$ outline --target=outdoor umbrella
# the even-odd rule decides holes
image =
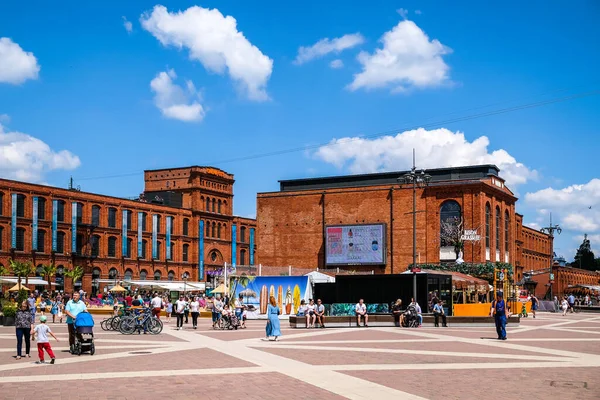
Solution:
[[[219,286],[212,291],[212,293],[223,294],[227,293],[229,292],[229,288],[224,285],[225,284],[220,284]]]
[[[256,292],[251,289],[248,288],[240,292],[239,294],[245,297],[247,302],[248,297],[249,298],[256,298]]]
[[[111,287],[110,292],[125,292],[128,290],[117,284],[112,289]]]
[[[30,291],[30,289],[25,286],[21,284],[18,283],[7,291],[11,292],[15,292],[18,291],[22,289],[23,290]]]

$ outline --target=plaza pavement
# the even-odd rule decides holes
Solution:
[[[521,327],[508,327],[508,341],[497,341],[494,327],[463,327],[407,329],[389,328],[291,329],[282,321],[283,336],[279,342],[263,342],[265,321],[248,321],[248,329],[235,331],[213,331],[209,320],[201,319],[197,330],[192,330],[189,323],[181,332],[174,329],[175,319],[166,325],[162,334],[125,336],[115,332],[105,332],[95,326],[97,355],[69,356],[66,325],[49,324],[61,341],[50,341],[57,356],[56,365],[36,365],[37,345],[32,341],[31,359],[14,360],[16,342],[13,327],[0,327],[0,399],[221,399],[476,399],[600,399],[600,315],[590,314],[540,314],[537,319],[522,319]]]

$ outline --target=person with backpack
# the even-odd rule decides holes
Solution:
[[[536,312],[538,308],[539,304],[539,300],[537,298],[534,294],[532,294],[530,299],[532,304],[531,309],[531,313],[532,311],[533,318],[536,318]]]
[[[498,336],[498,340],[506,340],[506,325],[508,314],[506,302],[504,301],[502,293],[498,293],[495,301],[492,302],[492,306],[490,312],[490,316],[493,316],[495,320],[496,329]]]

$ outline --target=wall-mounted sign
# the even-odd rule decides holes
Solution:
[[[464,241],[471,241],[475,242],[476,241],[480,241],[481,238],[476,229],[474,230],[464,230],[462,235],[461,236],[461,240]]]
[[[348,225],[326,226],[326,265],[346,265],[350,264],[361,265],[378,265],[385,264],[386,247],[385,242],[385,224],[372,224],[368,225]]]

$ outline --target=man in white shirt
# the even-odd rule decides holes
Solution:
[[[242,295],[238,295],[240,296],[235,300],[234,304],[235,308],[235,314],[239,321],[243,320],[242,319],[243,309],[244,311],[243,297]]]
[[[176,329],[181,330],[183,326],[183,321],[185,306],[186,308],[187,303],[184,299],[184,295],[180,295],[179,299],[175,303],[175,310],[177,321],[177,325]]]
[[[160,314],[161,310],[163,307],[163,301],[162,299],[156,291],[151,301],[152,315],[160,319]]]
[[[357,318],[357,326],[360,327],[361,316],[363,318],[365,327],[368,327],[368,316],[366,308],[366,306],[363,299],[359,299],[359,303],[357,303],[355,307],[355,311]]]

